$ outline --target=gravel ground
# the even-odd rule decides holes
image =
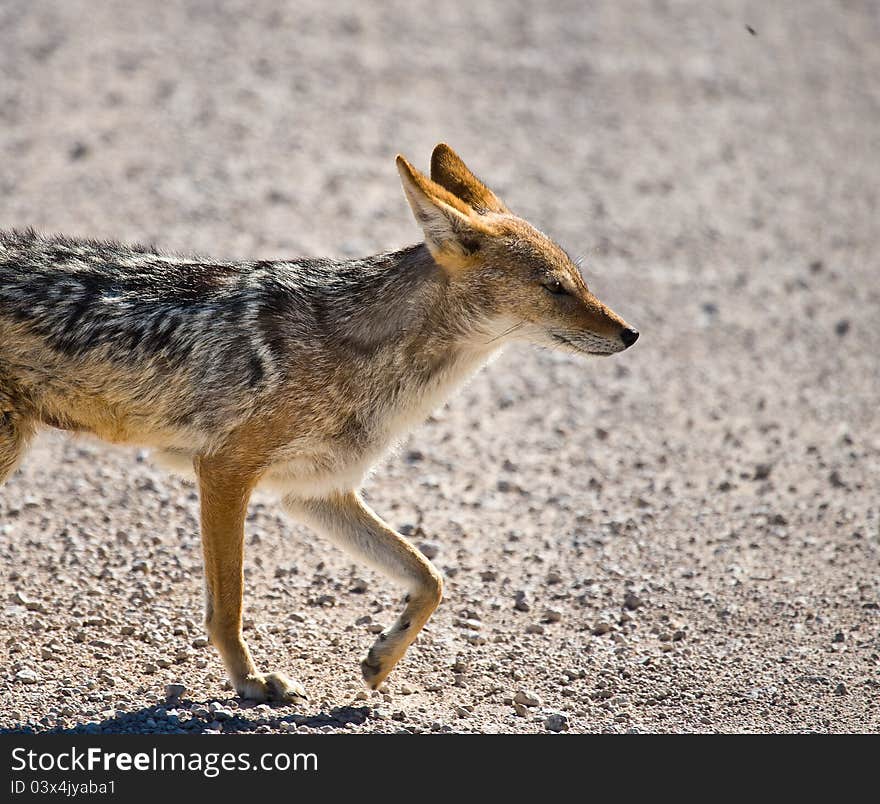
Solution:
[[[880,136],[880,15],[872,2],[782,4],[669,2],[439,3],[143,3],[12,0],[0,8],[0,225],[155,243],[226,258],[365,254],[413,242],[418,234],[399,187],[392,157],[399,150],[423,168],[436,141],[449,141],[517,211],[587,258],[585,271],[596,293],[643,332],[637,347],[613,359],[593,362],[525,348],[509,350],[378,467],[366,490],[373,506],[430,553],[446,576],[445,602],[381,693],[363,690],[357,664],[379,628],[396,616],[401,592],[284,517],[270,495],[257,494],[248,521],[246,633],[261,669],[284,669],[306,683],[312,702],[300,708],[253,706],[234,698],[201,628],[201,568],[195,489],[155,468],[145,454],[47,432],[0,493],[1,586],[0,729],[7,731],[701,732],[880,731],[880,396],[877,237]]]

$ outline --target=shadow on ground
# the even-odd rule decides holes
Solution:
[[[360,725],[366,721],[370,712],[369,708],[344,706],[311,714],[292,713],[289,706],[259,707],[243,703],[239,709],[231,710],[224,705],[217,707],[215,702],[201,702],[183,699],[177,702],[149,707],[130,712],[117,712],[116,716],[99,721],[80,722],[71,727],[46,730],[41,724],[20,723],[8,728],[0,729],[0,734],[29,734],[38,732],[46,734],[102,734],[189,733],[194,734],[217,733],[258,733],[262,731],[295,730],[300,727],[325,731],[334,731],[348,728],[349,724]]]

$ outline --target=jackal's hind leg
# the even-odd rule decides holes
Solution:
[[[342,548],[376,567],[382,572],[403,582],[409,589],[404,610],[394,623],[381,633],[361,664],[362,673],[368,686],[375,689],[382,683],[406,651],[439,604],[442,596],[442,580],[440,574],[416,548],[379,518],[353,491],[318,500],[301,500],[290,497],[284,499],[285,508],[294,516],[324,533]]]
[[[307,697],[301,685],[280,672],[258,673],[242,633],[244,521],[252,487],[251,478],[243,476],[237,468],[218,461],[201,458],[196,463],[201,499],[201,525],[204,560],[206,604],[205,623],[209,637],[221,656],[237,693],[243,698],[261,701],[269,700],[290,703],[300,702]]]

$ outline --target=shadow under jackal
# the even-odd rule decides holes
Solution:
[[[287,512],[407,587],[404,612],[378,638],[361,664],[365,680],[374,689],[386,678],[441,601],[442,577],[423,555],[368,508],[357,492],[363,478],[382,453],[509,341],[518,340],[586,355],[610,355],[632,345],[639,334],[590,293],[579,271],[559,246],[508,209],[443,143],[433,150],[430,179],[397,157],[404,193],[424,233],[424,242],[402,250],[356,260],[304,259],[251,262],[215,262],[165,255],[152,249],[11,231],[0,234],[0,483],[14,470],[36,428],[44,425],[153,448],[174,464],[195,471],[200,494],[206,594],[206,629],[241,697],[294,701],[306,694],[300,685],[281,672],[258,672],[242,636],[243,532],[248,499],[256,485],[277,488]]]

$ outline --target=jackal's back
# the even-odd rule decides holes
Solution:
[[[284,378],[287,342],[279,325],[283,317],[288,329],[309,318],[306,300],[291,292],[282,262],[214,262],[164,254],[150,248],[56,237],[44,238],[30,231],[0,233],[0,396],[15,397],[15,404],[29,406],[37,419],[71,429],[102,429],[101,436],[126,441],[129,430],[156,432],[158,442],[167,442],[172,430],[185,438],[216,437],[250,414],[262,396]],[[99,428],[87,420],[92,414],[76,413],[77,401],[89,406],[103,422]]]

